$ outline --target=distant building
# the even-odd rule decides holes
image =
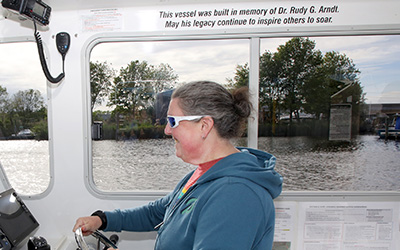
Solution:
[[[391,103],[389,104],[366,104],[365,107],[365,111],[369,116],[373,116],[378,117],[384,115],[389,115],[400,114],[400,103]]]

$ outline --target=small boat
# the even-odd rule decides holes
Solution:
[[[14,135],[12,139],[33,139],[35,138],[35,134],[29,129],[24,129],[19,132],[18,132],[16,136],[15,137]]]
[[[387,129],[385,128],[384,128],[377,130],[377,133],[380,139],[396,139],[394,140],[400,139],[400,115],[398,114],[397,113],[393,119],[393,121],[388,127],[387,125]]]

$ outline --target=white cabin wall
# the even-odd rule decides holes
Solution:
[[[45,51],[49,68],[52,75],[57,76],[61,71],[62,59],[55,46],[55,37],[58,32],[68,32],[71,37],[71,46],[66,56],[65,67],[65,78],[58,84],[47,83],[49,104],[48,114],[52,175],[52,184],[43,196],[25,199],[26,204],[39,222],[41,226],[35,234],[43,236],[48,240],[54,249],[63,238],[67,238],[67,244],[59,249],[75,249],[72,228],[78,217],[88,215],[97,209],[110,210],[115,208],[134,207],[144,204],[153,199],[147,198],[139,198],[131,199],[114,197],[109,199],[104,199],[90,191],[85,181],[89,162],[88,151],[88,106],[88,62],[86,46],[97,36],[104,36],[105,34],[90,32],[83,32],[81,20],[81,10],[74,10],[62,11],[53,9],[49,27],[40,27],[40,33],[45,46]],[[294,207],[301,206],[303,202],[312,201],[318,201],[322,202],[343,200],[347,202],[371,200],[371,196],[355,194],[326,194],[320,192],[316,194],[304,193],[284,193],[276,202],[295,202]],[[33,29],[31,21],[2,20],[0,15],[0,42],[33,40]],[[123,233],[120,249],[153,249],[155,233]],[[125,26],[123,31],[117,31],[129,36],[159,35],[160,36],[197,34],[190,30],[181,33],[173,32],[158,32],[151,30],[147,34],[144,27],[137,27],[136,19],[128,14],[131,9],[125,8]],[[383,195],[375,194],[376,201],[393,201],[397,207],[400,206],[398,193],[390,195]],[[389,33],[399,33],[400,21],[391,26]],[[272,29],[276,33],[281,32],[285,35],[291,35],[283,29]],[[217,32],[207,31],[213,35],[221,35],[225,30],[221,30]],[[266,32],[266,30],[251,30],[252,34]],[[350,24],[341,28],[345,30],[352,30]],[[320,28],[310,27],[309,32],[314,31]],[[363,29],[356,29],[356,33],[363,33]],[[333,26],[332,32],[337,32],[338,28]],[[97,6],[95,2],[91,1],[92,6]],[[153,8],[160,9],[160,4]],[[241,33],[235,30],[231,33]],[[25,243],[21,248],[26,249]],[[81,1],[86,4],[90,1]],[[108,7],[104,5],[97,8]],[[51,5],[51,1],[46,2]]]

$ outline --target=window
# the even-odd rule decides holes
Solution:
[[[400,148],[398,143],[400,104],[399,72],[400,54],[398,47],[400,36],[396,35],[372,36],[261,38],[260,60],[258,148],[277,156],[277,170],[284,176],[284,191],[398,191],[400,175],[397,165]],[[194,80],[211,80],[235,86],[248,84],[249,62],[249,43],[247,39],[226,40],[121,42],[101,43],[92,49],[91,63],[92,95],[93,128],[92,159],[94,183],[102,191],[169,190],[193,167],[182,162],[174,153],[174,142],[163,134],[166,107],[159,100],[169,101],[170,90],[179,85]],[[246,137],[235,141],[235,145],[246,146]],[[126,112],[127,105],[131,105],[131,111]]]
[[[0,53],[2,58],[0,65],[0,162],[5,172],[12,187],[21,195],[33,195],[43,193],[48,187],[50,182],[49,149],[47,124],[46,81],[42,71],[37,52],[36,43],[25,42],[23,43],[14,43],[0,44]]]
[[[91,76],[92,120],[92,166],[94,182],[98,189],[106,191],[171,190],[184,175],[194,168],[175,156],[174,141],[170,138],[164,135],[165,119],[172,90],[181,84],[199,80],[209,80],[229,85],[233,80],[236,66],[249,61],[249,43],[248,39],[238,40],[158,41],[100,43],[93,48],[90,59]],[[242,145],[246,145],[244,138],[235,143]]]
[[[400,191],[400,175],[398,159],[400,154],[399,136],[395,137],[400,128],[400,71],[400,52],[399,48],[400,36],[347,36],[345,37],[319,37],[303,38],[263,39],[261,43],[260,84],[259,148],[274,154],[277,158],[277,169],[284,177],[284,190],[319,191]],[[388,128],[387,135],[384,128]]]

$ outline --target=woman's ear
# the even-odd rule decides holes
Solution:
[[[207,137],[214,126],[214,121],[212,117],[210,116],[206,116],[201,119],[201,129],[202,137],[203,139],[207,138]]]

